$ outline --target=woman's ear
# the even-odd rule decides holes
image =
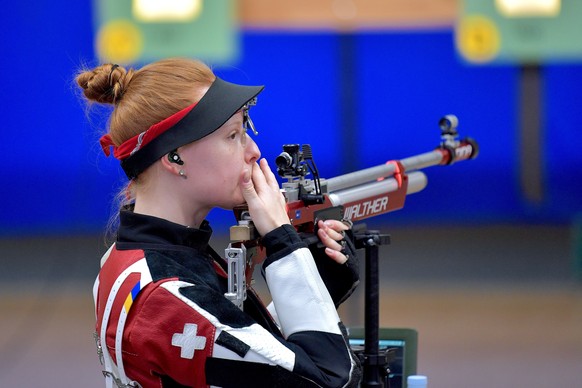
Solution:
[[[161,159],[161,163],[164,169],[173,174],[178,174],[181,167],[184,163],[177,152],[175,150],[165,155]]]
[[[187,176],[183,168],[184,162],[181,158],[177,150],[175,150],[168,153],[168,154],[161,158],[161,163],[163,168],[172,174],[180,175],[179,176],[184,179],[187,179]]]

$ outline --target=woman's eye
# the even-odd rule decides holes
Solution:
[[[235,140],[237,137],[237,133],[236,132],[232,133],[229,137],[230,139]]]

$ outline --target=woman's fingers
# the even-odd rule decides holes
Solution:
[[[345,236],[344,231],[349,229],[349,227],[340,221],[334,220],[328,220],[324,222],[320,220],[318,223],[318,236],[326,248],[325,250],[327,255],[332,259],[340,264],[344,264],[348,259],[346,255],[342,252],[344,248],[345,241],[344,240]]]
[[[345,230],[349,230],[349,226],[342,222],[337,220],[330,220],[322,221],[320,220],[318,224],[318,228],[323,228],[333,239],[337,241],[342,240],[345,236]]]
[[[257,203],[258,199],[259,199],[256,190],[254,186],[252,177],[252,173],[250,169],[245,169],[242,174],[241,179],[241,184],[240,184],[242,191],[243,196],[249,207],[250,207]]]
[[[247,176],[247,171],[244,172],[241,184],[243,195],[247,203],[252,219],[260,234],[263,235],[280,226],[289,223],[286,211],[285,202],[284,198],[277,185],[273,185],[274,177],[266,161],[261,160],[260,164],[254,164],[250,173],[251,182],[245,180]]]
[[[328,256],[329,257],[333,260],[339,264],[344,264],[346,263],[348,259],[344,254],[339,251],[329,248],[325,248],[325,251]]]
[[[318,236],[322,243],[327,247],[338,251],[342,250],[342,246],[339,242],[343,238],[333,238],[330,234],[326,229],[320,227],[318,230]]]
[[[264,158],[260,160],[260,167],[264,175],[266,183],[270,186],[269,187],[274,190],[279,191],[279,185],[276,177],[270,168],[266,159]]]

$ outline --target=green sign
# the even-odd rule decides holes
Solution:
[[[582,0],[549,0],[545,1],[517,0],[462,0],[460,13],[455,28],[455,43],[458,51],[465,60],[472,63],[521,63],[570,62],[582,60]],[[533,6],[545,3],[553,6],[538,9]]]
[[[110,62],[122,64],[129,64],[137,62],[148,62],[159,59],[176,56],[197,58],[212,64],[228,64],[237,59],[239,51],[238,30],[234,0],[94,0],[95,12],[95,48],[98,58],[103,62]]]

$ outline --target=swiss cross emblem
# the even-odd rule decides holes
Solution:
[[[181,348],[181,352],[180,357],[187,359],[193,359],[195,350],[201,350],[205,348],[206,342],[206,338],[203,336],[198,336],[197,333],[198,325],[190,323],[186,323],[184,326],[183,333],[177,333],[173,334],[171,345]]]

